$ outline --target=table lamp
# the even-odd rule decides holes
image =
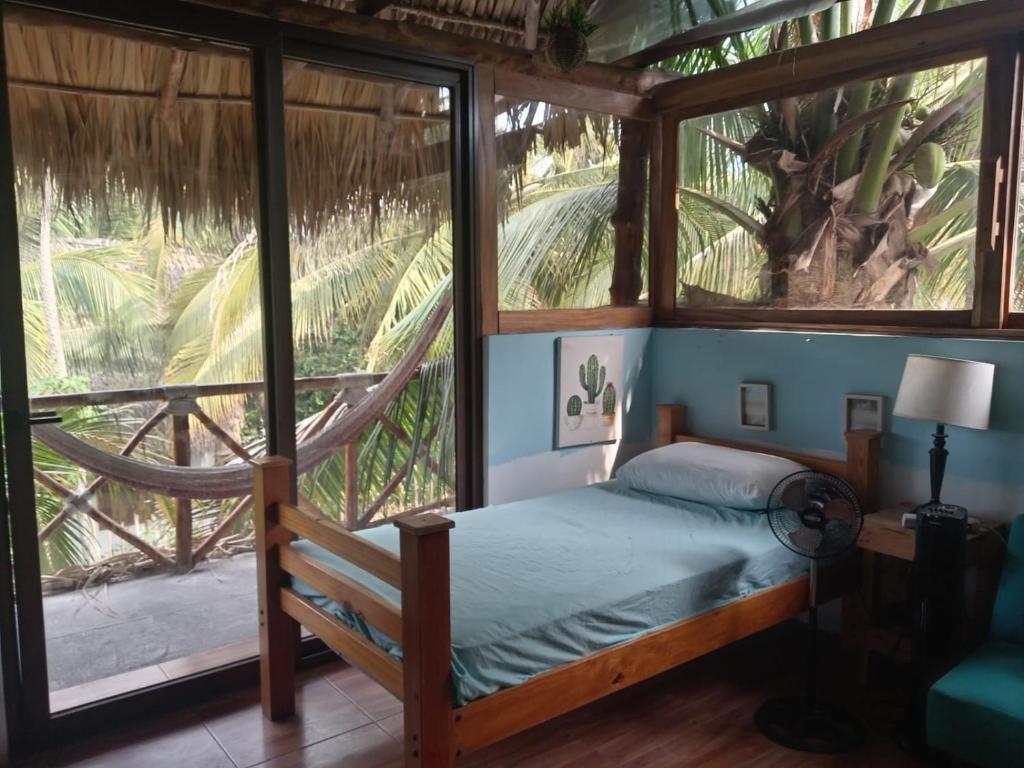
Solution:
[[[950,425],[982,430],[988,429],[995,365],[990,363],[913,354],[908,357],[893,412],[896,416],[937,423],[930,457],[931,499],[928,505],[941,506],[940,496],[947,457],[945,426]]]

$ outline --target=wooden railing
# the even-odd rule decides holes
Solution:
[[[252,395],[264,392],[263,381],[173,386],[43,395],[30,400],[33,412],[91,406],[119,406],[157,402],[157,408],[127,440],[118,455],[129,458],[158,425],[169,420],[171,457],[177,467],[192,467],[194,421],[237,459],[252,463],[254,456],[207,413],[198,401],[204,398]],[[162,551],[103,510],[96,494],[113,480],[99,473],[84,489],[74,490],[48,472],[37,467],[33,470],[38,484],[61,500],[62,508],[38,533],[41,544],[74,514],[83,514],[160,566],[174,566],[182,573],[209,555],[253,505],[252,493],[242,496],[204,539],[195,543],[192,498],[172,495],[175,507],[175,544],[173,553]],[[421,461],[439,478],[442,470],[426,451],[435,429],[417,447],[417,454],[399,466],[380,491],[363,509],[359,502],[358,465],[358,438],[340,447],[345,457],[344,495],[338,515],[348,529],[358,529],[381,523],[374,519],[403,484],[413,459]],[[303,423],[296,438],[300,444],[320,433],[343,408],[353,406],[385,378],[386,373],[355,373],[296,379],[296,391],[337,390],[327,407]],[[414,442],[405,430],[381,412],[377,420],[383,429],[411,450]],[[452,504],[449,496],[406,510],[391,518],[413,515]],[[329,517],[308,498],[299,498],[302,508],[325,520]],[[74,463],[74,457],[68,454],[65,458]]]

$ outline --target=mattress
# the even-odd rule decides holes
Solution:
[[[542,497],[452,514],[456,526],[451,532],[452,673],[455,703],[461,705],[524,681],[537,674],[792,579],[805,572],[807,563],[777,542],[764,515],[641,493],[613,481]],[[310,542],[300,541],[293,545],[399,605],[398,590]],[[293,588],[364,634],[397,658],[402,651],[394,642],[303,583],[296,583]],[[397,553],[400,535],[393,525],[362,531],[360,535]]]

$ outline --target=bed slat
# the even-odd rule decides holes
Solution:
[[[365,637],[341,623],[339,619],[330,615],[310,601],[289,588],[282,588],[281,593],[281,604],[286,613],[308,629],[332,648],[398,698],[403,698],[402,667],[400,663]]]
[[[393,553],[363,538],[356,536],[332,521],[316,518],[290,505],[280,504],[278,510],[278,523],[299,536],[308,540],[339,556],[397,588],[401,590],[401,564],[399,558]]]
[[[315,590],[359,617],[398,643],[402,641],[402,623],[400,609],[380,596],[358,584],[353,580],[322,562],[288,545],[283,545],[280,550],[280,563],[283,570],[307,584]]]

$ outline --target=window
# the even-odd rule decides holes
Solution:
[[[924,3],[907,0],[853,3],[838,2],[818,12],[798,18],[792,16],[797,9],[777,0],[719,0],[715,2],[665,2],[661,0],[643,0],[637,3],[596,3],[587,17],[598,26],[588,40],[590,52],[589,60],[631,66],[647,66],[658,64],[660,68],[690,75],[728,67],[777,50],[781,42],[784,47],[796,47],[834,40],[920,14],[925,14],[982,0],[934,0]],[[690,44],[667,47],[678,52],[672,55],[660,46],[673,39]]]
[[[979,166],[985,62],[981,59],[685,121],[680,124],[679,218],[677,306],[695,309],[704,307],[809,310],[964,310],[972,308]]]
[[[646,303],[646,206],[648,135],[644,124],[533,101],[514,101],[498,96],[496,110],[499,236],[499,307],[504,310],[580,308]]]

